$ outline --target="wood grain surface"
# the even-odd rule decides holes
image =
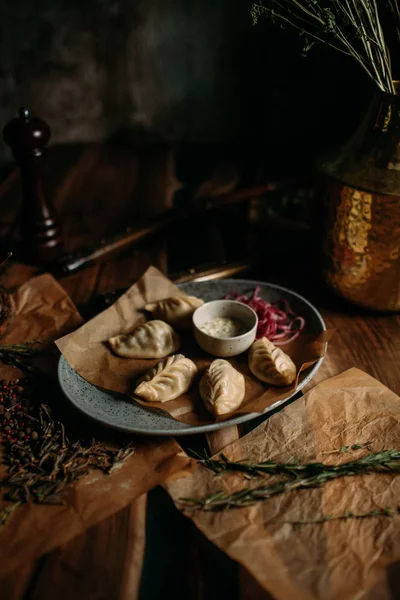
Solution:
[[[2,600],[51,600],[55,598],[81,600],[153,600],[166,597],[156,580],[165,577],[175,591],[175,599],[212,600],[219,588],[215,578],[215,566],[209,564],[211,555],[225,574],[229,596],[223,592],[217,597],[232,600],[268,600],[268,596],[242,571],[203,538],[197,530],[168,504],[169,500],[161,495],[165,508],[158,506],[158,492],[154,491],[147,513],[145,497],[63,546],[13,576],[1,594]],[[174,191],[179,186],[174,174],[174,158],[170,148],[160,146],[141,153],[131,149],[105,145],[54,147],[48,155],[48,190],[61,217],[70,251],[99,241],[102,236],[116,231],[139,215],[154,214],[170,207]],[[300,251],[301,235],[289,235],[282,246],[282,232],[271,228],[266,236],[264,231],[252,248],[254,263],[249,276],[284,284],[307,296],[320,310],[328,327],[336,330],[323,365],[308,387],[353,366],[363,369],[400,395],[400,374],[396,366],[400,351],[400,317],[396,315],[381,315],[366,313],[339,300],[326,291],[318,278],[318,262],[311,242]],[[126,252],[104,264],[95,265],[60,281],[78,307],[83,307],[97,294],[128,286],[139,277],[148,265],[153,264],[165,272],[179,269],[191,259],[186,255],[184,263],[175,265],[168,252],[178,240],[161,237],[132,252]],[[0,233],[3,237],[16,226],[20,195],[18,172],[13,172],[0,185]],[[38,271],[35,267],[14,262],[1,274],[0,283],[7,288],[15,289]],[[209,447],[214,453],[235,440],[241,431],[232,426],[207,437]],[[217,261],[226,249],[222,228],[214,222],[207,228],[208,250],[216,253]],[[202,256],[201,238],[196,232],[196,224],[189,223],[185,233],[193,237],[194,257]],[[172,555],[164,538],[168,532],[176,538]],[[281,240],[282,250],[277,261],[276,241]],[[168,529],[168,519],[176,525],[175,533]],[[142,586],[140,585],[143,562],[145,562]],[[240,216],[243,236],[247,235]]]

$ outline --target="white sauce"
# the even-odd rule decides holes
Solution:
[[[235,337],[244,333],[248,330],[245,325],[241,320],[235,318],[223,317],[219,317],[206,322],[199,328],[204,332],[214,337],[219,338],[224,338]]]

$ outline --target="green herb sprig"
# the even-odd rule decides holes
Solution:
[[[261,468],[264,474],[268,468],[268,474],[281,474],[286,470],[291,475],[297,472],[298,476],[271,484],[266,484],[251,488],[246,488],[231,494],[219,491],[203,498],[180,498],[181,502],[188,507],[205,511],[219,511],[246,507],[280,494],[301,489],[317,488],[329,481],[342,477],[373,473],[400,473],[400,452],[393,449],[368,454],[355,460],[339,465],[328,465],[316,462],[302,465],[293,463],[277,463],[273,461],[251,465],[251,472],[259,473],[257,467]],[[236,463],[235,467],[242,467],[243,463]]]
[[[335,467],[320,462],[312,462],[307,464],[303,464],[290,460],[283,463],[269,460],[256,463],[251,463],[247,461],[230,461],[222,452],[217,460],[208,456],[207,453],[201,453],[192,451],[191,455],[199,460],[202,465],[211,470],[217,475],[229,472],[240,472],[246,477],[250,478],[262,475],[283,475],[291,477],[306,476],[325,472],[327,468],[332,469]],[[370,442],[366,442],[361,444],[354,444],[350,446],[343,446],[338,450],[332,451],[332,453],[342,452],[347,453],[351,450],[370,449]]]

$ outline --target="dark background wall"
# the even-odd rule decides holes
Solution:
[[[305,154],[311,159],[327,148],[344,140],[358,124],[373,92],[373,88],[358,66],[347,58],[321,46],[305,59],[301,57],[301,41],[295,33],[279,30],[263,18],[257,27],[252,26],[249,11],[252,3],[246,0],[79,0],[3,0],[0,4],[0,124],[7,122],[21,103],[49,122],[53,132],[53,143],[102,140],[122,130],[131,131],[137,139],[195,142],[237,142],[255,147],[266,145],[290,164]],[[10,155],[0,144],[0,163]]]

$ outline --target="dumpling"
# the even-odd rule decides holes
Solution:
[[[295,381],[297,372],[296,367],[291,358],[265,337],[254,342],[250,348],[248,361],[250,371],[260,380],[269,384],[279,386],[286,386],[291,384]]]
[[[245,381],[244,376],[233,367],[228,361],[222,359],[218,359],[213,361],[201,379],[199,391],[207,409],[216,416],[224,415],[233,411],[239,407],[243,400],[245,395]]]
[[[176,328],[186,330],[191,328],[191,319],[194,311],[205,302],[201,299],[193,296],[176,295],[159,301],[154,303],[146,304],[145,310],[152,313],[153,318],[162,320],[176,327]]]
[[[143,359],[162,358],[177,351],[180,345],[180,339],[177,333],[165,322],[158,320],[153,320],[138,326],[130,333],[116,336],[109,339],[109,343],[113,351],[118,355],[122,357]]]
[[[181,354],[177,354],[161,360],[140,379],[136,388],[133,393],[146,401],[165,402],[176,398],[188,391],[197,373],[197,368],[193,361]]]

